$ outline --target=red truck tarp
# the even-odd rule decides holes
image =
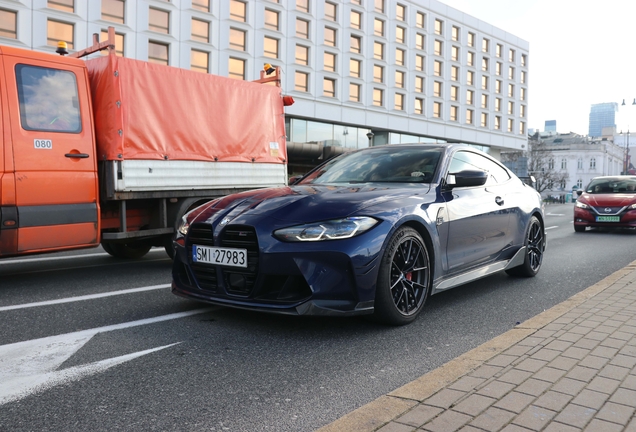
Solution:
[[[111,55],[87,60],[96,130],[97,152],[99,160],[149,159],[281,163],[286,163],[284,108],[279,87],[218,76]]]

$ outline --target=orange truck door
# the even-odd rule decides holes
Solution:
[[[18,236],[17,253],[41,252],[99,245],[99,210],[94,138],[92,127],[89,87],[83,61],[34,53],[28,59],[18,56],[4,55],[4,62],[8,104],[11,108],[10,123],[14,159]]]

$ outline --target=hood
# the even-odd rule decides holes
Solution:
[[[581,197],[583,198],[585,202],[595,207],[599,207],[603,206],[610,207],[621,207],[630,205],[636,201],[636,194],[624,194],[620,193],[612,194],[588,194],[584,193]]]
[[[240,217],[243,221],[256,216],[267,217],[290,223],[302,223],[344,217],[360,212],[369,207],[380,205],[413,196],[418,196],[420,201],[422,196],[428,193],[431,188],[429,184],[390,186],[379,184],[373,184],[342,186],[316,185],[301,185],[286,187],[265,189],[230,195],[212,203],[195,218],[197,222],[215,219],[221,216],[234,220]]]

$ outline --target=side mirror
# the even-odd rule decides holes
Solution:
[[[583,192],[583,190],[577,190],[576,193],[578,196],[581,196]]]
[[[470,170],[466,170],[455,173],[449,173],[446,180],[448,185],[451,189],[457,187],[468,187],[481,186],[485,184],[488,178],[488,173],[484,171]]]

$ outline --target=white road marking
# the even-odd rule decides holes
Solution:
[[[114,296],[161,289],[169,288],[171,284],[161,284],[152,286],[142,287],[110,292],[95,294],[71,297],[53,300],[29,303],[14,305],[0,307],[0,312],[5,311],[28,308],[44,306],[82,301]]]
[[[44,257],[33,258],[15,259],[7,259],[0,261],[0,265],[13,264],[17,263],[40,262],[46,261],[65,260],[83,258],[95,257],[104,256],[111,256],[107,253],[94,253],[92,254],[83,254],[66,256]],[[151,249],[148,253],[165,252],[164,248],[157,248],[155,249]]]
[[[565,216],[565,214],[559,214],[551,213],[547,213],[548,216]]]
[[[107,326],[10,344],[0,346],[0,405],[19,400],[35,393],[41,392],[50,388],[75,381],[104,371],[112,367],[153,352],[173,346],[179,342],[91,363],[58,370],[60,366],[87,343],[95,334],[171,320],[208,312],[215,308],[204,308]]]
[[[545,230],[548,230],[558,228],[558,226],[549,226],[551,227],[546,227]]]

